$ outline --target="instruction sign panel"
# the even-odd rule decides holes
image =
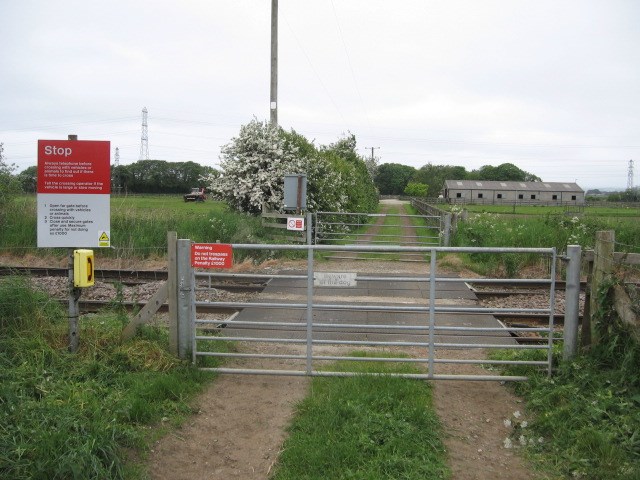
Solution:
[[[335,273],[337,272],[316,272],[314,276],[314,287],[357,287],[357,273],[353,272]]]
[[[296,231],[304,231],[305,229],[305,222],[304,217],[289,217],[287,220],[287,230]]]
[[[233,263],[233,252],[232,245],[228,244],[208,243],[209,244],[196,243],[191,244],[191,266],[195,268],[219,268],[224,269],[231,268]]]
[[[105,141],[47,140],[38,140],[37,191],[37,247],[110,247],[110,143]]]

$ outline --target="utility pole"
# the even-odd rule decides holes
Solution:
[[[629,190],[633,189],[634,184],[633,180],[634,172],[634,162],[631,158],[631,160],[629,160],[628,171],[627,190]]]
[[[271,9],[271,64],[270,87],[270,122],[273,127],[278,126],[277,103],[277,92],[278,70],[278,0],[272,0]]]
[[[120,168],[119,170],[120,162],[120,158],[119,147],[115,147],[114,168],[114,178],[112,183],[113,183],[115,187],[116,193],[120,194]]]
[[[364,147],[367,149],[371,149],[371,156],[369,160],[365,160],[365,164],[367,168],[367,170],[372,180],[376,178],[375,177],[377,173],[377,169],[378,167],[376,163],[376,159],[374,154],[374,150],[379,149],[381,148],[379,147]]]
[[[364,147],[367,149],[371,149],[371,160],[373,163],[375,159],[374,152],[375,149],[380,149],[380,147]]]

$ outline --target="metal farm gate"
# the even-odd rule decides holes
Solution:
[[[222,373],[327,376],[346,376],[354,373],[333,369],[334,362],[342,360],[414,363],[422,373],[396,374],[411,378],[516,381],[527,380],[521,376],[499,376],[478,367],[498,364],[535,365],[552,373],[556,264],[557,257],[555,248],[471,248],[375,245],[313,245],[308,230],[309,245],[232,244],[228,247],[234,254],[285,250],[306,258],[306,270],[272,271],[259,273],[233,273],[227,270],[194,271],[191,265],[193,245],[189,240],[178,240],[178,310],[182,319],[189,318],[188,324],[178,325],[178,341],[197,364],[215,358],[225,360],[223,366],[206,366],[202,368]],[[549,266],[548,277],[535,279],[548,287],[550,303],[543,308],[481,308],[467,283],[481,284],[485,282],[511,284],[525,281],[516,279],[461,278],[437,272],[437,257],[447,253],[460,253],[489,255],[522,254],[541,256]],[[388,268],[369,273],[345,264],[316,260],[323,255],[336,250],[347,253],[367,252],[428,255],[430,259],[411,274]],[[249,299],[241,297],[221,302],[215,287],[223,281],[260,279],[266,285],[260,294]],[[495,319],[493,313],[548,314],[548,324],[540,327],[523,327],[507,328]],[[538,360],[522,361],[502,361],[486,359],[484,351],[489,349],[539,350],[544,352]],[[509,333],[530,331],[548,338],[545,344],[518,344]],[[368,352],[368,356],[352,357],[353,350]]]
[[[313,214],[314,224],[314,243],[332,245],[349,243],[353,244],[411,246],[440,246],[448,244],[448,233],[449,229],[445,224],[446,216],[436,215],[419,215],[376,213],[317,212]]]

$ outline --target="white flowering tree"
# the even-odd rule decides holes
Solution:
[[[308,183],[307,188],[307,206],[310,211],[321,210],[341,211],[348,200],[347,187],[340,172],[335,168],[330,160],[318,152],[316,148],[303,137],[295,132],[285,132],[280,128],[255,119],[248,124],[242,127],[238,136],[221,149],[221,171],[219,176],[209,176],[207,182],[213,195],[237,210],[250,213],[259,213],[264,203],[268,204],[277,209],[283,205],[283,196],[284,176],[288,174],[306,174]]]
[[[283,192],[282,182],[285,174],[302,173],[303,161],[297,154],[297,149],[288,143],[280,133],[280,129],[255,119],[248,124],[242,126],[239,135],[228,144],[222,147],[220,165],[223,173],[217,178],[209,178],[211,191],[214,195],[228,203],[231,207],[244,212],[256,213],[261,211],[263,203],[278,205],[282,204]]]

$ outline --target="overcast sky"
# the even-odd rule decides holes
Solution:
[[[381,163],[461,165],[469,169],[509,162],[548,181],[577,181],[582,187],[626,187],[629,160],[634,159],[640,173],[640,3],[636,0],[496,0],[279,0],[279,124],[286,129],[294,129],[319,145],[334,142],[347,132],[355,133],[361,155],[370,155],[372,146]],[[118,146],[122,165],[140,160],[141,108],[148,108],[149,155],[153,159],[218,165],[220,150],[252,118],[269,119],[270,39],[270,0],[92,1],[0,0],[0,136],[6,160],[22,169],[36,164],[37,139],[64,139],[75,133],[83,140],[111,140],[112,159]],[[638,172],[633,185],[640,184]]]

